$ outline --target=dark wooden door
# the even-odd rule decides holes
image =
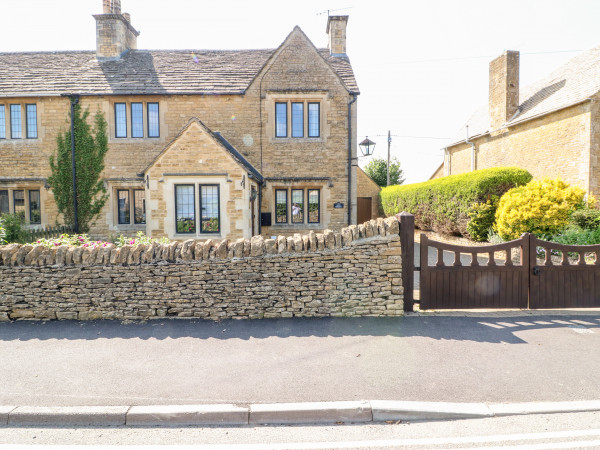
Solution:
[[[368,221],[372,219],[372,197],[357,197],[357,224],[361,224]]]

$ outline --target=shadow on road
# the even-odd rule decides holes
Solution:
[[[528,315],[524,313],[508,313],[474,314],[466,316],[438,315],[411,315],[399,318],[351,318],[228,320],[218,322],[199,320],[161,319],[138,323],[124,323],[116,321],[91,321],[87,322],[67,321],[19,321],[0,324],[0,341],[59,340],[132,339],[154,339],[158,340],[183,338],[228,340],[235,339],[239,340],[297,337],[390,336],[404,338],[427,338],[437,340],[520,344],[525,342],[514,333],[525,331],[553,328],[570,328],[579,333],[594,332],[590,329],[600,327],[600,314],[578,313],[568,314]]]

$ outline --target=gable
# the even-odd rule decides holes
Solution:
[[[263,82],[285,85],[285,89],[301,91],[312,90],[322,90],[330,87],[332,83],[340,85],[350,93],[359,93],[348,58],[331,57],[328,50],[318,50],[297,25],[280,46],[269,59],[250,85],[260,84],[263,88]]]
[[[184,127],[177,137],[166,146],[161,152],[143,171],[142,175],[158,169],[158,172],[164,172],[166,167],[168,173],[190,174],[195,173],[228,173],[233,170],[246,172],[259,182],[263,180],[262,176],[222,135],[214,133],[198,119],[194,118]]]

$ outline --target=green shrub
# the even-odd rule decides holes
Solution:
[[[157,239],[146,236],[143,231],[138,231],[135,237],[127,237],[121,234],[113,241],[117,247],[121,247],[125,245],[137,245],[139,244],[150,245],[155,242],[162,244],[166,244],[170,243],[168,238],[164,237]]]
[[[390,216],[402,211],[407,211],[415,216],[415,225],[421,229],[430,229],[437,232],[458,235],[467,235],[467,225],[469,221],[469,214],[474,203],[483,203],[494,196],[500,197],[509,189],[528,183],[532,178],[531,174],[523,169],[512,167],[502,167],[479,170],[463,174],[449,176],[420,183],[397,186],[392,186],[382,189],[380,193],[381,202],[386,215]]]
[[[468,213],[468,217],[471,219],[467,224],[467,232],[473,240],[481,242],[487,241],[490,229],[493,227],[495,220],[495,214],[499,198],[497,195],[493,195],[484,203],[473,203]]]
[[[553,236],[551,240],[558,243],[569,245],[589,245],[600,244],[600,228],[590,229],[585,229],[575,226],[569,226],[563,233]]]
[[[543,238],[557,234],[567,227],[570,215],[577,209],[583,208],[585,191],[577,186],[571,186],[559,179],[552,180],[546,178],[542,180],[533,180],[526,185],[509,190],[500,200],[496,214],[496,230],[501,237],[506,240],[517,239],[525,232],[529,232]]]
[[[98,247],[105,247],[111,242],[99,240],[94,241],[86,234],[75,235],[63,234],[60,237],[47,239],[43,238],[36,241],[31,245],[39,245],[51,248],[62,245],[66,245],[80,247],[78,246],[94,249]],[[127,237],[122,234],[112,240],[116,247],[121,247],[125,245],[136,245],[140,244],[149,245],[155,242],[163,244],[168,244],[170,241],[165,237],[158,239],[151,238],[147,236],[140,230],[135,237]]]
[[[591,208],[583,208],[572,212],[569,222],[583,229],[589,230],[593,230],[597,229],[600,225],[600,210]]]
[[[26,239],[27,235],[26,231],[23,229],[24,219],[21,214],[3,214],[2,216],[3,226],[5,231],[5,235],[4,240],[8,243],[24,243]]]

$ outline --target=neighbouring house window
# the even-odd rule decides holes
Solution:
[[[9,213],[9,194],[8,190],[0,190],[0,214],[7,213]]]
[[[219,185],[199,185],[200,193],[200,208],[201,214],[200,233],[216,233],[220,232],[220,220],[219,205],[220,201],[219,196]]]
[[[308,103],[308,137],[320,137],[320,103]]]
[[[130,209],[129,190],[117,190],[118,208],[118,224],[130,224]]]
[[[25,198],[23,190],[13,190],[13,198],[14,212],[16,215],[20,215],[25,220]]]
[[[304,223],[304,189],[292,189],[292,223]]]
[[[127,126],[126,107],[126,103],[115,103],[115,138],[127,138]]]
[[[294,102],[291,104],[292,110],[291,122],[292,130],[292,137],[304,137],[304,103],[298,103]]]
[[[133,190],[134,198],[134,224],[146,224],[145,194],[145,190]]]
[[[308,189],[308,223],[320,223],[320,191],[317,189]]]
[[[287,190],[276,190],[276,206],[275,204],[276,212],[276,223],[287,223]]]
[[[287,137],[287,103],[275,103],[276,115],[276,137]]]
[[[26,107],[26,137],[29,139],[34,139],[38,137],[37,128],[37,108],[36,104],[28,104],[24,107]]]
[[[5,139],[6,137],[6,124],[5,107],[4,105],[0,105],[0,139]]]
[[[148,137],[160,137],[159,126],[159,103],[147,103],[148,131]]]
[[[11,139],[18,139],[22,138],[21,110],[21,105],[10,105],[10,111],[11,133]]]
[[[32,224],[41,224],[41,217],[40,194],[40,190],[29,190],[29,218],[30,218],[29,222]]]
[[[143,103],[131,103],[131,111],[132,133],[132,138],[143,138],[144,134],[143,123],[144,125],[143,116]]]
[[[196,229],[195,220],[195,198],[194,185],[175,185],[175,208],[176,230],[177,233],[195,233]]]
[[[21,188],[17,189],[4,189],[0,190],[0,214],[11,213],[18,215],[27,223],[32,225],[41,224],[41,204],[40,189],[26,189]],[[9,203],[12,196],[12,205]]]

